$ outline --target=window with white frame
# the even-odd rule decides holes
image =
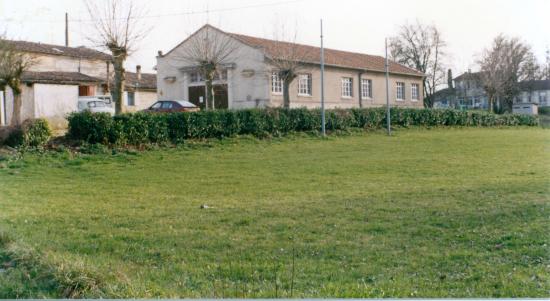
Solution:
[[[216,72],[213,79],[216,80],[221,80],[223,81],[227,80],[227,69],[222,69],[224,70],[216,71]]]
[[[361,97],[364,99],[371,99],[372,97],[372,80],[370,79],[361,79]]]
[[[401,101],[403,101],[405,98],[405,83],[401,82],[397,82],[397,87],[396,100]]]
[[[419,84],[417,84],[413,83],[412,85],[411,83],[411,100],[414,101],[418,101],[419,99]]]
[[[193,83],[200,82],[204,81],[204,79],[201,73],[197,71],[195,71],[190,73],[190,82]]]
[[[298,77],[298,95],[307,96],[311,96],[312,94],[312,89],[311,74],[300,74]]]
[[[353,96],[353,79],[349,77],[343,77],[342,80],[342,97],[344,97],[349,98]]]
[[[271,81],[271,90],[273,94],[281,94],[283,91],[283,82],[278,72],[272,72]]]
[[[539,104],[545,105],[547,101],[547,93],[545,92],[539,92]]]

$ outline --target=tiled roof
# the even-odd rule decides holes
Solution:
[[[469,79],[477,81],[481,81],[482,73],[483,72],[466,72],[462,74],[453,79],[457,81],[468,79]]]
[[[128,87],[134,88],[137,86],[142,89],[147,89],[156,90],[157,86],[157,81],[156,74],[148,73],[141,73],[141,80],[137,81],[137,74],[132,72],[126,72],[126,80],[125,85]]]
[[[76,58],[93,59],[108,61],[112,60],[112,56],[108,54],[92,49],[83,46],[75,47],[68,47],[57,45],[39,43],[26,41],[4,40],[6,42],[11,45],[17,50],[24,52],[38,53],[52,55],[56,55],[72,57]]]
[[[437,99],[438,98],[443,98],[454,95],[456,91],[454,88],[445,88],[440,90],[439,90],[434,93],[433,96],[433,97]]]
[[[280,54],[291,52],[300,53],[306,63],[320,64],[320,47],[292,43],[272,40],[237,34],[228,33],[244,43],[254,47],[262,48],[269,57],[280,59]],[[324,48],[325,64],[328,66],[332,66],[370,71],[385,72],[385,57],[379,56],[371,55]],[[418,76],[424,76],[421,72],[392,61],[390,61],[390,65],[389,72]]]
[[[530,81],[523,81],[519,83],[520,89],[520,90],[525,91],[535,91],[546,90],[550,90],[550,80],[534,80]]]
[[[233,33],[225,32],[213,26],[207,24],[164,55],[167,55],[183,44],[198,32],[205,28],[210,28],[225,34],[232,36],[243,43],[255,48],[261,48],[267,56],[272,58],[281,59],[280,54],[292,52],[299,53],[304,63],[316,64],[320,64],[320,47],[272,40]],[[326,66],[332,66],[360,70],[381,72],[385,72],[385,57],[379,56],[371,55],[324,48]],[[416,76],[425,76],[421,72],[392,61],[390,61],[390,65],[389,72],[396,74],[402,74]]]
[[[28,71],[23,73],[21,80],[27,83],[37,83],[60,84],[69,84],[92,83],[99,83],[103,81],[101,79],[86,75],[81,73],[75,72],[34,72]]]

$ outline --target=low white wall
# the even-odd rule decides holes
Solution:
[[[124,111],[129,112],[135,112],[143,110],[148,108],[158,100],[156,91],[137,91],[134,95],[134,106],[128,106],[128,92],[124,92]]]
[[[42,84],[34,84],[34,95],[35,107],[34,118],[46,118],[53,129],[62,129],[67,127],[66,115],[77,110],[78,98],[78,85],[64,85]]]

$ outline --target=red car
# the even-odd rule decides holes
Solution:
[[[177,112],[193,112],[198,111],[201,109],[191,102],[180,100],[162,100],[156,102],[149,108],[144,110],[144,112],[164,113]]]

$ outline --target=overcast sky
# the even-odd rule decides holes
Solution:
[[[438,0],[342,0],[336,1],[302,0],[160,0],[152,1],[136,0],[137,5],[147,7],[146,17],[141,20],[154,28],[141,43],[140,47],[127,62],[127,69],[132,70],[140,63],[146,71],[152,71],[158,49],[167,52],[206,22],[227,31],[262,37],[271,38],[282,24],[291,32],[297,32],[297,42],[315,45],[319,45],[319,18],[324,20],[326,47],[364,53],[382,55],[384,50],[384,38],[395,34],[400,24],[417,21],[435,24],[442,32],[448,44],[448,64],[456,75],[470,68],[477,69],[475,62],[484,48],[489,46],[493,38],[500,33],[519,37],[531,45],[540,62],[544,60],[546,50],[550,47],[550,0],[467,0],[454,1]],[[64,13],[68,11],[70,20],[70,46],[90,45],[86,38],[90,18],[83,2],[79,0],[0,0],[0,32],[5,32],[9,38],[64,45]]]

